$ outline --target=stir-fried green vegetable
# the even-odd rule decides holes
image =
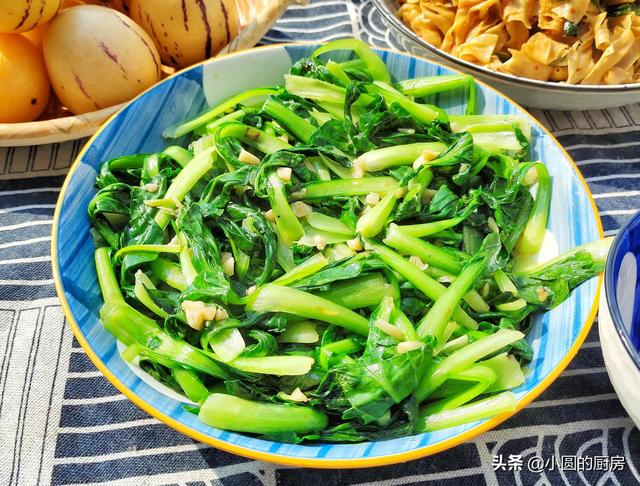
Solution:
[[[551,309],[567,299],[572,289],[601,271],[609,242],[593,242],[536,267],[526,264],[542,247],[551,199],[551,178],[543,162],[528,162],[530,126],[523,117],[475,115],[475,85],[469,77],[455,75],[393,82],[384,64],[369,47],[354,39],[329,43],[294,65],[280,86],[254,89],[237,95],[196,118],[165,130],[167,138],[191,136],[188,147],[173,145],[159,153],[130,155],[104,162],[96,182],[98,190],[88,209],[97,243],[95,260],[104,302],[100,315],[105,328],[127,346],[122,356],[189,399],[203,422],[221,428],[257,434],[279,441],[360,441],[394,437],[463,424],[515,409],[514,389],[523,383],[532,351],[525,337],[531,313]],[[451,116],[430,103],[434,94],[461,89],[468,99],[467,115]],[[328,58],[334,50],[354,52],[353,61],[337,62]]]

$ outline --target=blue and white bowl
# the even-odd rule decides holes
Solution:
[[[599,331],[603,355],[609,376],[622,404],[636,424],[640,428],[640,212],[637,212],[619,232],[613,243],[608,256],[605,272],[605,291],[602,295],[599,317]]]
[[[93,260],[94,245],[91,238],[87,207],[95,192],[94,181],[102,161],[121,155],[162,151],[169,143],[160,136],[165,128],[187,119],[243,90],[259,86],[280,84],[292,63],[311,54],[319,46],[310,44],[268,46],[210,60],[182,71],[158,84],[134,100],[106,123],[87,144],[72,167],[60,194],[53,225],[52,246],[53,273],[63,310],[79,342],[100,371],[124,394],[148,413],[190,437],[227,451],[258,459],[294,465],[328,468],[364,467],[402,462],[442,451],[466,441],[506,420],[511,413],[461,426],[399,439],[355,444],[319,444],[307,445],[281,444],[207,426],[183,408],[184,402],[180,396],[170,394],[138,369],[134,369],[120,357],[116,340],[101,325],[98,312],[102,302]],[[544,160],[553,179],[553,194],[545,248],[547,258],[578,245],[602,238],[602,230],[595,204],[579,171],[557,141],[529,114],[513,102],[485,84],[477,83],[479,112],[485,114],[513,114],[525,117],[532,125],[531,160]],[[575,355],[586,336],[597,311],[599,279],[592,279],[575,290],[569,299],[550,312],[536,316],[527,337],[533,348],[533,358],[526,381],[514,391],[518,400],[517,409],[522,409],[550,385]],[[419,76],[453,74],[457,71],[407,54],[378,50],[396,81]],[[440,94],[435,103],[454,114],[463,114],[466,105],[464,92]]]

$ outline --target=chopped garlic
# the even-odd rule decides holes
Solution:
[[[536,167],[531,167],[533,168],[529,169],[527,173],[523,179],[522,184],[526,186],[530,186],[534,184],[538,181],[538,173]]]
[[[400,329],[394,325],[387,321],[379,319],[375,321],[375,326],[386,334],[397,339],[397,340],[401,341],[405,339],[404,335]]]
[[[415,170],[419,169],[422,166],[433,160],[438,156],[438,152],[431,150],[424,150],[418,158],[414,162],[412,167]]]
[[[398,132],[404,133],[407,134],[413,134],[415,133],[415,129],[411,128],[406,128],[400,127],[402,128],[398,128]]]
[[[233,257],[232,253],[226,252],[221,252],[221,262],[224,274],[228,276],[233,276],[235,273],[234,265],[235,267],[235,260]]]
[[[421,155],[425,160],[429,162],[436,159],[438,157],[439,153],[439,152],[432,150],[424,150]]]
[[[423,271],[427,269],[429,265],[423,262],[418,256],[413,255],[409,257],[409,261],[421,270]]]
[[[252,286],[246,289],[246,291],[245,295],[250,295],[254,293],[257,289],[257,286],[255,285]]]
[[[355,178],[362,178],[364,175],[364,170],[362,166],[362,164],[359,158],[356,158],[352,163],[352,176]]]
[[[397,344],[396,348],[398,353],[401,354],[423,348],[423,343],[419,341],[404,341]]]
[[[313,239],[315,245],[317,249],[321,251],[325,248],[327,243],[325,239],[319,235],[315,235]]]
[[[292,169],[289,167],[277,167],[276,172],[277,176],[284,182],[289,182],[291,179],[292,173]]]
[[[244,163],[251,165],[257,165],[260,163],[260,159],[256,156],[243,148],[238,156],[238,160],[239,160]]]
[[[373,206],[377,204],[380,200],[380,196],[378,193],[370,192],[365,198],[365,203],[370,206]]]
[[[445,275],[438,278],[437,281],[441,283],[449,283],[453,282],[453,281],[452,277],[448,275]]]
[[[543,287],[537,287],[535,292],[538,299],[541,303],[546,301],[549,295],[548,290]]]
[[[148,183],[144,185],[143,184],[142,189],[147,192],[153,193],[157,192],[159,188],[158,184],[154,183]]]
[[[225,308],[219,307],[216,312],[214,317],[215,321],[221,321],[226,319],[229,317],[228,313]]]
[[[297,388],[290,393],[292,394],[288,394],[282,391],[277,395],[286,400],[297,402],[308,402],[309,398],[299,389],[301,388]]]
[[[216,318],[218,309],[215,304],[206,304],[201,301],[192,301],[186,300],[181,303],[181,308],[184,312],[189,326],[196,330],[203,330],[205,321],[213,320]]]
[[[491,231],[495,233],[499,233],[499,227],[498,227],[496,222],[493,217],[489,217],[487,221],[488,226]]]
[[[296,201],[291,204],[291,208],[296,217],[300,218],[308,216],[313,213],[313,208],[305,203],[301,201]]]
[[[361,242],[359,238],[356,237],[356,238],[349,240],[346,242],[348,247],[355,251],[359,251],[363,250],[363,247]]]
[[[306,190],[307,189],[303,188],[301,190],[294,192],[290,194],[290,199],[297,200],[304,199],[306,196]]]
[[[421,167],[426,164],[426,162],[421,155],[420,157],[416,158],[412,165],[412,167],[414,171],[419,169]]]
[[[397,199],[402,198],[405,194],[405,188],[401,187],[397,189],[396,188],[395,194],[394,194]]]
[[[430,189],[426,189],[423,194],[422,198],[422,202],[425,203],[429,203],[433,198],[437,192],[436,190]]]
[[[272,209],[267,210],[269,211],[264,212],[264,215],[267,220],[273,222],[275,222],[275,215]]]
[[[251,127],[247,129],[246,134],[247,137],[252,140],[255,141],[259,138],[260,138],[260,131],[254,128]]]

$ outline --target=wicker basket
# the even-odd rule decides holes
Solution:
[[[125,103],[76,116],[72,115],[53,100],[52,105],[47,111],[49,115],[47,119],[24,123],[0,123],[0,147],[36,145],[61,142],[86,137],[94,133],[103,122],[127,103]],[[239,34],[226,46],[218,54],[225,54],[254,47],[264,35],[284,12],[289,5],[296,3],[306,3],[306,0],[237,0],[240,26]],[[173,72],[170,68],[165,68],[163,74],[169,74]],[[51,113],[55,113],[59,117],[53,118]]]

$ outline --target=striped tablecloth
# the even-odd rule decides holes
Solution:
[[[455,484],[461,480],[473,484],[618,484],[640,484],[640,434],[622,408],[606,375],[595,326],[582,350],[558,380],[530,406],[497,429],[444,453],[401,465],[365,470],[321,471],[289,468],[243,459],[194,442],[145,414],[122,395],[94,368],[68,329],[54,292],[50,262],[50,233],[55,201],[67,169],[85,141],[81,140],[56,145],[0,149],[0,484],[87,484],[108,482],[125,485],[203,485],[348,484]],[[640,209],[640,104],[622,108],[587,112],[533,111],[574,157],[594,193],[607,234],[614,234],[629,215]],[[300,40],[324,41],[348,35],[358,36],[375,46],[395,45],[373,5],[363,0],[313,0],[307,7],[292,7],[264,39],[266,43]],[[547,463],[544,474],[516,467],[535,455]],[[593,461],[608,456],[608,467],[595,467]],[[500,457],[513,467],[495,469]],[[577,455],[587,459],[572,468],[570,463]],[[568,461],[564,470],[551,465]]]

